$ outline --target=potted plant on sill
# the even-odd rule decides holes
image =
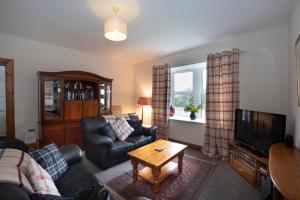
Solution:
[[[191,112],[190,114],[190,118],[191,120],[195,120],[197,117],[196,113],[197,113],[202,109],[202,105],[201,104],[197,106],[194,105],[194,97],[191,95],[189,99],[189,103],[188,105],[184,107],[184,111],[187,112]]]

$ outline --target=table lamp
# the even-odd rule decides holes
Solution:
[[[142,105],[142,123],[143,121],[143,110],[144,106],[149,105],[151,105],[151,98],[149,97],[139,97],[138,102],[139,105]]]

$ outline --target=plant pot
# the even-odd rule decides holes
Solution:
[[[191,120],[195,120],[197,117],[195,112],[191,112],[190,117]]]

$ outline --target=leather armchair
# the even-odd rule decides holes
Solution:
[[[106,169],[110,167],[125,161],[129,159],[127,153],[135,149],[155,141],[156,137],[156,133],[157,127],[155,126],[148,128],[143,127],[141,135],[129,136],[124,142],[117,140],[113,142],[111,138],[101,135],[101,127],[107,123],[103,117],[93,117],[91,118],[85,118],[81,119],[81,126],[83,134],[83,138],[85,149],[85,154],[87,158],[97,166],[102,169]]]

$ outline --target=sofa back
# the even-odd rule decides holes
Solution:
[[[89,118],[83,118],[80,120],[81,126],[82,131],[84,135],[86,134],[95,133],[99,132],[101,127],[103,127],[106,123],[105,119],[102,117],[93,117]]]
[[[7,148],[11,148],[20,150],[25,152],[29,152],[27,151],[29,150],[26,144],[22,141],[18,139],[9,137],[7,136],[2,136],[4,137],[0,137],[0,148],[2,149]]]

